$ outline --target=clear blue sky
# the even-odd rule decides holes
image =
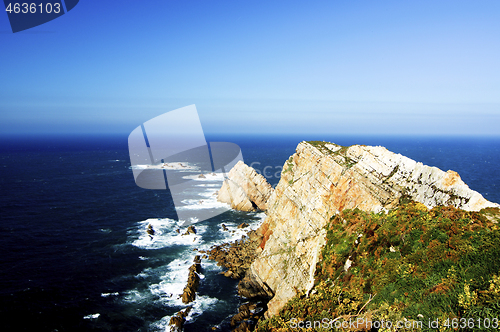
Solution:
[[[5,133],[128,133],[141,123],[165,112],[195,103],[205,131],[209,133],[340,133],[480,135],[500,135],[500,0],[446,1],[260,1],[82,0],[72,11],[55,20],[29,30],[12,34],[5,11],[0,14],[0,132]]]

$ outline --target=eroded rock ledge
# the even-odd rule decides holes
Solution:
[[[232,197],[229,201],[234,208],[248,211],[258,207],[266,212],[268,216],[258,231],[262,236],[260,245],[261,251],[252,263],[240,285],[239,293],[247,297],[266,295],[271,298],[266,316],[273,316],[290,299],[299,292],[309,291],[314,285],[314,275],[319,253],[325,241],[324,227],[333,215],[342,210],[358,208],[362,210],[378,212],[396,207],[402,198],[406,197],[424,204],[429,208],[439,205],[451,205],[469,211],[478,211],[484,208],[500,206],[487,200],[467,186],[456,172],[450,171],[445,172],[435,167],[429,167],[401,155],[393,153],[382,147],[360,146],[342,147],[331,143],[319,142],[302,142],[284,166],[279,183],[266,202],[264,195],[257,199],[249,192],[259,191],[251,183],[255,177],[247,165],[237,165],[230,173],[230,181],[226,181],[218,197]]]
[[[239,161],[230,171],[227,178],[224,181],[223,185],[218,194],[218,201],[230,204],[233,209],[244,211],[253,211],[260,210],[265,211],[267,208],[267,202],[273,190],[271,186],[264,177],[256,172],[253,168],[248,166],[241,161]]]
[[[242,279],[250,265],[256,257],[258,252],[256,250],[261,242],[262,235],[255,231],[251,231],[239,240],[212,247],[209,252],[199,251],[201,253],[208,254],[208,259],[217,261],[218,265],[228,269],[222,273],[223,275],[235,279]]]

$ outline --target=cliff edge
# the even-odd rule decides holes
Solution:
[[[336,214],[345,209],[359,208],[360,210],[377,212],[396,207],[402,198],[408,198],[423,204],[428,208],[440,205],[450,205],[468,211],[476,211],[489,207],[500,207],[500,205],[488,201],[464,183],[456,172],[450,171],[445,172],[435,167],[427,166],[379,146],[365,146],[357,145],[345,147],[330,143],[313,141],[315,142],[301,142],[292,156],[285,162],[279,183],[261,209],[266,211],[267,217],[259,230],[263,237],[258,256],[251,265],[239,288],[240,294],[247,297],[265,294],[271,299],[268,305],[267,317],[277,314],[280,308],[297,293],[311,290],[314,285],[315,270],[325,238],[324,226]],[[228,181],[220,192],[218,197],[231,196],[232,183]],[[233,169],[229,174],[243,174]]]

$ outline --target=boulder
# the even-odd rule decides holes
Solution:
[[[196,234],[196,230],[194,226],[192,225],[188,227],[185,233],[181,234],[183,235]]]

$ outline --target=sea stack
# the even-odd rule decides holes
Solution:
[[[273,191],[272,187],[262,175],[257,173],[253,168],[248,166],[241,161],[239,161],[230,171],[221,188],[218,194],[218,201],[230,204],[233,209],[245,211],[267,210],[267,201]]]

